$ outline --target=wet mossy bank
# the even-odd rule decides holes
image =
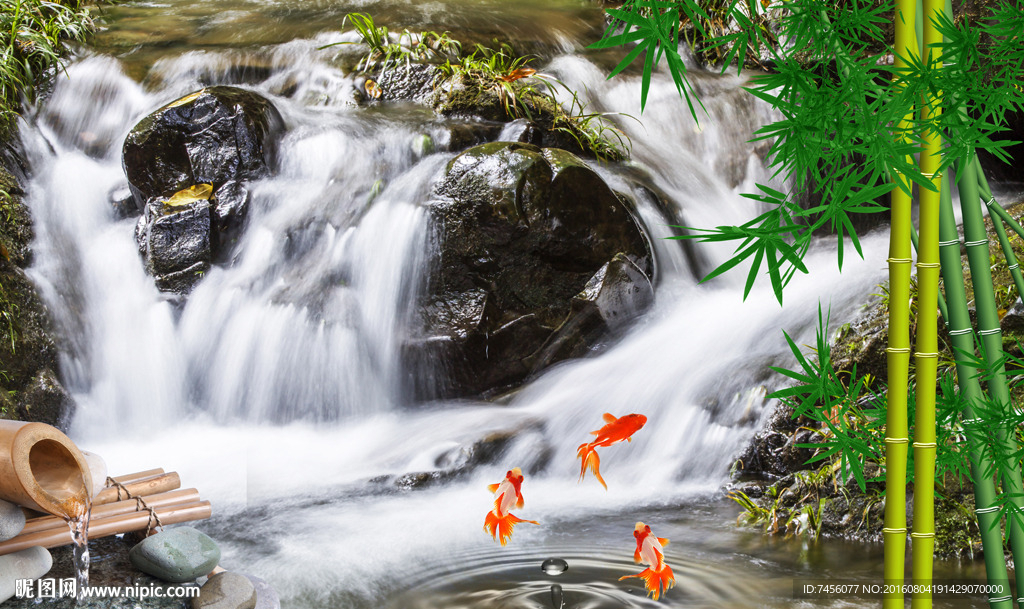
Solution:
[[[25,202],[23,162],[10,146],[4,146],[8,152],[0,164],[0,418],[42,422],[64,428],[69,421],[74,404],[59,380],[58,345],[48,311],[37,289],[26,272],[33,260],[32,242],[34,233],[31,215]]]

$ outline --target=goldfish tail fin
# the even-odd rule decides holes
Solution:
[[[494,511],[490,511],[486,516],[484,526],[484,530],[503,546],[507,544],[512,535],[515,524],[524,522],[539,525],[537,521],[521,519],[510,513],[502,516]]]
[[[498,483],[494,483],[496,484],[491,484],[487,487],[490,492],[495,493],[496,493],[498,489],[500,484]]]
[[[642,580],[648,593],[652,596],[653,600],[658,600],[661,594],[673,586],[675,582],[673,572],[666,564],[659,571],[655,571],[650,568],[645,569],[639,573],[634,575],[629,575],[619,578],[620,581],[630,578],[638,578]]]
[[[597,451],[592,448],[591,447],[584,457],[581,466],[581,481],[582,479],[584,470],[588,468],[607,491],[607,485],[600,473],[599,469],[600,465],[600,459]]]
[[[661,537],[657,538],[659,542],[663,548],[668,546],[670,542],[670,540],[666,538],[659,538]]]

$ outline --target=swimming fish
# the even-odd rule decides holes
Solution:
[[[634,555],[634,562],[647,564],[649,566],[638,574],[620,577],[620,581],[630,578],[639,578],[643,580],[648,593],[652,595],[653,599],[657,600],[662,593],[674,586],[675,582],[672,570],[664,561],[663,548],[668,545],[669,540],[665,538],[659,538],[653,535],[650,526],[637,521],[633,534],[637,542],[637,546]]]
[[[604,413],[603,418],[606,424],[600,429],[589,433],[597,436],[593,442],[581,444],[578,448],[578,456],[581,460],[581,466],[580,481],[584,476],[588,466],[600,483],[607,489],[607,485],[599,472],[600,460],[595,448],[609,446],[622,440],[631,441],[631,436],[645,425],[647,420],[646,416],[638,414],[629,414],[619,418],[609,413]]]
[[[525,503],[520,489],[524,478],[519,467],[515,467],[506,473],[505,479],[499,483],[489,485],[488,489],[492,492],[497,494],[494,504],[494,508],[485,517],[484,530],[503,546],[507,544],[508,540],[511,536],[515,524],[524,522],[534,524],[540,524],[536,521],[521,519],[510,513],[511,508],[522,508]]]

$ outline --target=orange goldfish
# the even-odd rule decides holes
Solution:
[[[654,536],[651,531],[651,527],[641,522],[637,522],[633,534],[637,542],[637,546],[634,555],[634,562],[647,564],[649,566],[638,574],[620,577],[620,581],[630,578],[639,578],[643,580],[647,590],[652,596],[657,601],[662,591],[666,592],[675,585],[674,575],[671,568],[664,561],[664,555],[662,549],[670,543],[668,539]]]
[[[607,485],[599,472],[600,460],[595,448],[609,446],[623,440],[629,442],[633,434],[644,426],[647,420],[646,416],[638,414],[629,414],[619,418],[609,413],[604,413],[603,418],[606,424],[600,430],[589,432],[597,437],[593,442],[581,444],[578,448],[578,457],[582,459],[580,481],[584,476],[588,466],[600,483],[607,489]]]
[[[521,519],[510,513],[511,507],[522,508],[525,503],[520,489],[524,478],[518,466],[507,472],[504,480],[499,483],[489,485],[488,489],[497,496],[494,502],[494,507],[485,517],[484,530],[503,546],[506,545],[513,532],[514,525],[523,522],[534,524],[540,524],[536,521]]]

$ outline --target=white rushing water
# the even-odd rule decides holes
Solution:
[[[252,87],[274,101],[288,124],[273,176],[254,184],[250,220],[232,263],[213,267],[181,308],[156,289],[138,257],[131,220],[115,220],[107,195],[126,182],[119,162],[122,138],[144,114],[214,78],[228,55],[191,53],[157,62],[147,90],[121,73],[117,60],[91,56],[72,64],[34,126],[23,131],[35,173],[28,198],[37,222],[36,264],[32,271],[68,343],[62,359],[63,376],[78,405],[71,434],[81,446],[105,456],[114,474],[160,466],[177,471],[215,505],[226,551],[223,562],[268,579],[295,605],[319,606],[343,593],[367,601],[397,587],[387,574],[495,546],[479,529],[491,500],[483,488],[516,464],[528,471],[522,517],[540,519],[545,527],[519,526],[514,543],[550,545],[571,526],[614,513],[635,521],[642,512],[715,490],[765,414],[766,365],[788,362],[782,330],[810,343],[819,304],[847,319],[883,275],[884,235],[864,238],[866,261],[850,260],[840,276],[831,247],[821,244],[810,253],[811,275],[794,279],[781,309],[764,281],[742,302],[742,269],[704,286],[696,278],[730,255],[729,248],[699,248],[703,266],[695,270],[666,225],[712,226],[742,222],[758,211],[739,194],[769,180],[760,158],[745,140],[770,117],[768,109],[744,96],[735,77],[699,80],[710,115],[696,125],[668,78],[656,79],[646,113],[638,109],[639,82],[625,77],[610,81],[588,60],[566,54],[544,69],[586,95],[591,108],[642,117],[620,121],[634,147],[629,170],[643,172],[670,200],[673,217],[666,217],[642,197],[640,212],[653,239],[660,276],[656,304],[621,340],[597,356],[558,364],[503,405],[464,401],[417,406],[404,397],[399,352],[413,301],[430,259],[423,203],[452,152],[417,157],[411,143],[424,132],[445,143],[445,122],[423,110],[374,111],[351,105],[352,79],[329,64],[320,38],[276,47],[270,76]],[[457,464],[467,448],[494,432],[520,431],[499,462],[422,491],[398,492],[380,477],[436,470]],[[601,451],[608,492],[589,477],[579,485],[576,447],[600,426],[603,413],[644,413],[650,422],[631,442]],[[620,167],[595,167],[617,188],[629,189]],[[292,98],[277,94],[289,79],[299,85]],[[379,179],[384,186],[370,206]]]

